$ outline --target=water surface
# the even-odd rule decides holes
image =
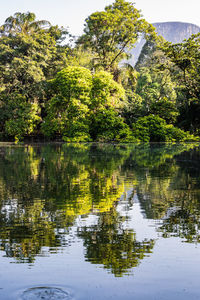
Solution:
[[[0,146],[0,300],[67,299],[177,299],[200,299],[199,279],[200,275],[200,156],[199,145],[189,144],[114,145],[106,144],[67,144],[63,145],[49,144],[50,145]]]

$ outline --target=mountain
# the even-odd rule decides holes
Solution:
[[[177,43],[181,42],[185,39],[188,39],[192,34],[196,34],[200,31],[200,27],[196,25],[188,23],[180,22],[164,22],[162,23],[155,23],[151,24],[155,27],[157,33],[162,36],[168,41],[173,43]],[[135,65],[142,49],[145,43],[145,39],[141,38],[141,40],[137,43],[135,48],[133,48],[130,52],[132,56],[130,60],[129,61],[130,64]]]

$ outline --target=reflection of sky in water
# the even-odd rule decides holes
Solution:
[[[128,219],[126,223],[125,221],[123,228],[126,229],[131,229],[135,231],[136,232],[137,240],[141,241],[145,239],[157,239],[158,235],[156,231],[155,225],[157,221],[145,218],[145,213],[142,211],[141,206],[138,199],[137,194],[134,194],[132,207],[131,207],[127,210],[126,206],[126,202],[122,202],[118,205],[117,209],[120,213],[120,214],[128,217]]]
[[[124,207],[126,205],[122,200],[118,207],[119,212],[129,217],[128,222],[125,221],[124,227],[134,230],[139,241],[145,238],[152,238],[157,240],[152,254],[142,260],[138,267],[133,269],[133,276],[115,277],[107,272],[101,267],[85,262],[83,244],[81,239],[76,238],[76,226],[73,226],[71,233],[74,238],[73,243],[68,247],[63,248],[59,252],[44,258],[39,256],[36,260],[33,267],[26,264],[12,264],[13,258],[5,258],[5,254],[1,250],[0,262],[1,268],[0,283],[1,281],[0,299],[11,300],[15,299],[20,295],[22,291],[30,287],[43,286],[54,286],[71,291],[75,299],[107,299],[135,299],[198,299],[199,291],[199,278],[200,250],[199,245],[182,243],[179,238],[173,238],[167,239],[159,238],[155,227],[157,221],[145,219],[136,195],[133,196],[133,205],[127,213]],[[76,225],[80,226],[89,226],[96,225],[98,217],[94,214],[84,218],[78,217],[76,221]],[[70,239],[67,234],[66,239]]]
[[[26,221],[26,212],[33,223],[32,233],[41,230],[34,218],[36,216],[42,220],[42,230],[50,220],[51,231],[42,231],[43,237],[58,238],[59,243],[53,243],[48,247],[44,240],[38,252],[34,252],[35,260],[26,264],[6,254],[5,248],[0,247],[0,300],[18,300],[24,291],[37,287],[54,287],[69,292],[74,298],[87,300],[92,299],[135,299],[139,300],[154,299],[200,299],[199,284],[200,246],[196,238],[187,243],[184,233],[188,230],[194,234],[198,235],[199,201],[199,188],[198,183],[200,175],[197,167],[193,174],[190,161],[190,168],[181,161],[187,161],[187,151],[175,161],[171,147],[169,155],[165,148],[167,160],[159,152],[136,148],[134,152],[122,153],[115,152],[115,157],[106,157],[105,169],[101,168],[101,161],[94,161],[94,156],[90,167],[83,150],[81,158],[75,166],[80,173],[80,180],[75,178],[70,188],[74,188],[77,195],[81,194],[80,202],[85,204],[85,214],[78,215],[82,207],[74,206],[73,202],[63,203],[62,195],[66,197],[65,188],[69,182],[65,179],[69,177],[67,166],[62,173],[59,169],[65,161],[64,156],[60,162],[58,154],[52,160],[56,164],[45,167],[38,163],[34,165],[35,160],[31,161],[31,167],[34,171],[33,183],[37,180],[38,176],[54,168],[56,173],[63,181],[64,185],[54,185],[54,178],[48,178],[47,187],[52,189],[53,195],[50,202],[46,201],[50,196],[48,188],[42,190],[44,197],[41,201],[39,195],[35,195],[34,202],[28,202],[23,207],[23,201],[18,201],[17,195],[12,199],[8,197],[3,203],[1,210],[5,219],[1,219],[1,231],[4,226],[8,245],[10,237],[18,232],[9,231],[11,227],[5,225],[8,220],[12,220],[12,215],[16,215],[14,220],[17,229],[18,221],[16,216],[21,214]],[[135,246],[142,251],[139,258],[137,250],[135,255],[137,264],[133,267],[127,264],[121,277],[116,277],[112,269],[112,259],[102,260],[98,258],[99,253],[106,256],[113,249],[109,243],[116,243],[116,247],[122,248],[126,257],[128,250],[133,251]],[[183,230],[180,235],[170,232],[165,236],[162,230],[166,230],[176,228]],[[151,241],[155,242],[149,252],[145,252],[143,243]],[[60,198],[56,199],[55,187],[60,191],[60,186],[63,194],[59,194]],[[126,248],[126,243],[130,242],[132,236],[134,247]],[[16,179],[15,188],[10,190],[15,194],[17,190],[18,179]],[[3,188],[3,177],[0,170],[0,184]],[[91,199],[96,197],[101,200],[91,204]],[[84,191],[85,185],[88,198],[84,199]],[[100,185],[104,190],[102,194],[97,190]],[[113,251],[113,260],[120,254]],[[6,166],[11,156],[7,155]],[[193,226],[197,229],[197,233],[193,233]],[[41,210],[36,215],[38,206]],[[96,256],[89,252],[96,251]],[[133,156],[130,162],[129,154]],[[82,158],[86,160],[85,166]],[[197,150],[195,157],[199,155]],[[110,169],[106,170],[106,164]],[[70,221],[64,225],[70,217]],[[148,172],[147,181],[145,176]],[[32,209],[35,214],[31,215]],[[93,183],[95,188],[89,184]]]

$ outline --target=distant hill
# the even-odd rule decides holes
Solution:
[[[152,25],[156,28],[156,32],[160,35],[164,37],[167,41],[174,43],[178,43],[183,41],[184,39],[188,39],[192,34],[196,34],[200,31],[200,27],[196,25],[188,23],[180,22],[165,22],[161,23],[153,23]],[[128,61],[133,65],[135,65],[142,49],[145,43],[145,39],[141,39],[136,45],[136,47],[131,50],[130,53],[132,54],[132,58]]]

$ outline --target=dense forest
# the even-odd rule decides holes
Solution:
[[[96,141],[107,142],[167,142],[199,140],[200,128],[200,34],[192,35],[189,39],[177,44],[169,43],[156,34],[154,27],[146,21],[132,3],[122,0],[117,0],[112,4],[106,7],[104,11],[92,13],[85,21],[83,35],[77,38],[73,37],[67,29],[57,26],[52,26],[47,20],[37,20],[35,14],[30,12],[24,13],[17,12],[12,16],[8,17],[0,28],[0,139],[20,141],[26,138],[42,138],[48,140],[60,140],[68,142]],[[136,65],[132,67],[128,62],[130,51],[142,35],[146,41]]]

